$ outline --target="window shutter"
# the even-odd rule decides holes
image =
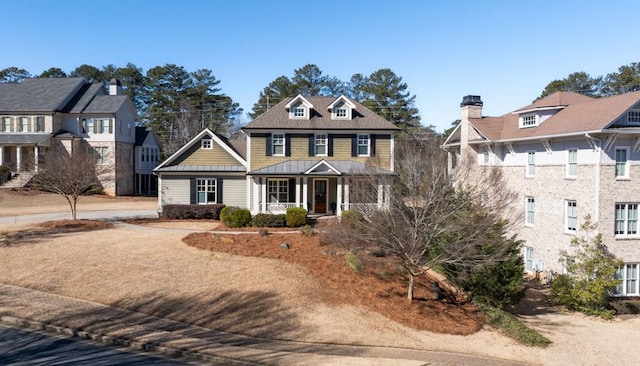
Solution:
[[[296,179],[294,178],[290,178],[288,182],[289,185],[288,190],[288,196],[289,202],[295,202],[296,183]]]
[[[313,134],[309,134],[309,144],[308,142],[309,147],[308,152],[308,156],[314,156],[315,154],[315,135]]]
[[[112,134],[113,132],[113,122],[110,118],[109,120],[109,134]]]
[[[331,157],[333,156],[333,136],[332,134],[328,134],[327,137],[327,155]]]
[[[291,135],[289,134],[285,134],[285,156],[291,156]]]
[[[98,127],[96,121],[92,119],[93,123],[92,126],[93,126],[92,130],[93,128],[93,133],[98,133]]]
[[[11,117],[10,120],[10,132],[15,132],[14,126],[16,122],[16,118],[15,117]]]
[[[352,135],[351,152],[351,156],[353,157],[357,157],[357,135]]]
[[[28,121],[27,132],[31,132],[35,129],[32,128],[32,126],[34,123],[34,121],[35,117],[29,117]]]
[[[265,151],[266,156],[272,156],[272,136],[273,135],[269,134],[265,137],[266,141],[265,145],[266,147],[266,153]]]
[[[196,204],[197,202],[197,193],[196,178],[191,178],[190,181],[190,203],[192,204]]]
[[[376,154],[376,135],[372,134],[370,136],[370,154],[371,156],[375,156]]]
[[[221,204],[223,203],[223,179],[221,178],[217,178],[216,185],[216,203]]]

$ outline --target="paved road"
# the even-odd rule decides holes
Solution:
[[[157,212],[154,210],[98,210],[96,211],[78,211],[77,216],[78,219],[114,220],[138,217],[145,218],[153,218],[157,217]],[[59,220],[67,220],[71,219],[70,211],[54,213],[37,214],[13,216],[6,216],[0,217],[0,225],[5,224],[25,224]]]
[[[74,338],[64,338],[38,332],[0,326],[0,365],[51,365],[55,364],[76,365],[133,365],[156,365],[160,366],[179,365],[195,365],[195,363],[190,363],[179,360],[122,350],[92,342],[84,341]]]

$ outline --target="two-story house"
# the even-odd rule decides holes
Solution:
[[[638,207],[640,203],[640,91],[604,98],[593,98],[570,92],[557,92],[524,107],[498,117],[481,116],[483,104],[479,96],[463,97],[461,122],[445,142],[444,147],[449,153],[451,170],[455,169],[463,160],[478,169],[485,167],[498,167],[504,174],[509,189],[519,194],[513,211],[521,212],[522,220],[514,227],[519,237],[524,240],[523,255],[527,271],[565,271],[559,259],[559,249],[570,250],[571,238],[580,234],[580,226],[589,215],[608,250],[626,263],[617,274],[623,280],[616,292],[623,296],[640,296],[639,268],[640,264],[640,232],[638,228]]]
[[[89,83],[83,78],[31,78],[18,83],[0,84],[0,162],[21,177],[20,182],[25,183],[38,170],[39,161],[48,153],[60,153],[63,149],[72,154],[72,147],[79,141],[94,153],[97,158],[96,164],[101,166],[99,178],[105,193],[113,195],[125,195],[134,193],[134,156],[136,111],[129,97],[121,94],[121,86],[118,80],[111,80],[108,92],[101,83]]]
[[[303,207],[313,214],[339,214],[346,209],[365,209],[372,206],[381,207],[388,204],[388,194],[394,175],[394,135],[399,129],[359,103],[344,96],[337,97],[299,96],[283,100],[242,128],[246,136],[244,141],[228,141],[208,130],[204,131],[155,170],[160,176],[159,208],[168,203],[198,203],[219,202],[248,208],[253,213],[284,213],[288,207]],[[375,202],[361,200],[351,187],[364,181],[361,177],[372,174],[378,177],[377,184],[370,189],[377,191]],[[237,202],[243,193],[245,201]],[[244,184],[238,182],[242,177]]]

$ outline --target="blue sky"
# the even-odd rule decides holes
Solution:
[[[4,0],[2,6],[4,16],[0,34],[0,69],[12,66],[23,68],[36,75],[51,67],[59,67],[67,72],[84,63],[100,67],[109,64],[123,66],[130,61],[145,71],[155,66],[174,63],[192,71],[202,68],[210,69],[219,80],[221,89],[249,113],[260,91],[279,75],[292,76],[293,70],[310,63],[316,64],[325,74],[347,81],[354,73],[369,74],[380,68],[390,68],[408,84],[425,125],[434,124],[440,132],[459,116],[459,104],[464,95],[474,94],[482,96],[485,115],[500,115],[528,104],[537,97],[550,81],[566,77],[571,72],[584,71],[594,76],[615,72],[620,66],[640,61],[640,41],[636,15],[640,12],[640,1],[449,1],[395,0],[295,2],[282,0],[260,1],[238,0],[233,1],[103,0],[96,1],[60,0]]]

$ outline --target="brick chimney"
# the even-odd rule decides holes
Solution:
[[[109,87],[109,95],[121,95],[121,89],[122,85],[120,81],[118,79],[114,78],[110,80]]]
[[[463,159],[465,159],[469,153],[468,147],[470,123],[469,119],[482,118],[482,109],[483,103],[480,96],[476,95],[468,95],[463,97],[463,99],[460,105],[461,109],[460,136],[460,152]]]

